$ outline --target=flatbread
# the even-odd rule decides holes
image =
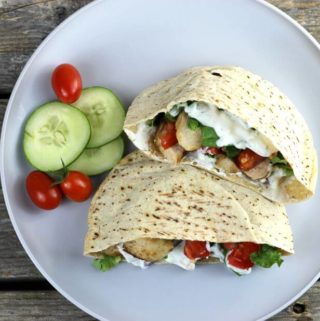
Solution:
[[[216,242],[242,242],[246,241],[275,246],[287,253],[293,253],[293,239],[285,209],[282,205],[268,200],[259,194],[240,186],[221,179],[207,172],[189,165],[182,165],[175,166],[168,163],[161,163],[150,159],[141,152],[136,151],[123,159],[110,173],[101,185],[93,198],[89,211],[88,222],[89,229],[85,240],[84,255],[97,256],[118,244],[142,238],[152,238],[174,240],[194,240]]]
[[[224,178],[247,187],[261,193],[270,199],[286,203],[301,201],[313,195],[315,191],[317,176],[317,155],[315,151],[311,134],[303,118],[288,98],[277,88],[273,84],[250,72],[239,67],[198,67],[187,70],[175,77],[162,81],[146,89],[135,98],[128,111],[125,122],[125,131],[130,138],[134,137],[138,124],[153,118],[161,112],[169,112],[174,105],[188,101],[197,101],[212,104],[227,111],[243,120],[252,128],[256,129],[279,150],[291,166],[294,172],[295,178],[287,180],[283,187],[282,195],[276,195],[266,188],[260,187],[253,181],[248,179],[244,176],[240,177],[234,174],[227,174]],[[166,161],[160,154],[152,151],[144,151],[148,156],[161,161]],[[213,168],[212,172],[221,177],[221,173]],[[184,159],[184,163],[191,163],[190,159]],[[200,167],[202,165],[192,164]]]

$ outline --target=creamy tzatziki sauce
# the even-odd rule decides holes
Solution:
[[[244,121],[228,112],[229,111],[220,110],[215,106],[199,102],[195,102],[188,105],[186,103],[184,110],[189,116],[197,120],[203,125],[214,128],[219,138],[217,142],[218,147],[233,145],[239,149],[244,149],[248,148],[260,155],[266,157],[270,156],[272,153],[272,149],[268,146],[266,144],[263,138],[259,132],[249,127]]]
[[[135,257],[124,250],[123,245],[122,243],[117,246],[117,247],[120,253],[128,263],[133,264],[133,265],[141,268],[144,269],[148,268],[148,265],[151,263],[146,261]]]
[[[184,248],[185,242],[183,241],[178,245],[170,252],[169,252],[165,261],[171,264],[174,264],[186,270],[194,270],[195,268],[195,262],[194,260],[190,260],[184,253]]]
[[[194,161],[196,162],[203,167],[208,170],[212,170],[215,166],[216,160],[214,157],[207,156],[202,149],[200,149],[198,150],[193,152],[189,152],[188,154],[188,158],[192,161]]]
[[[137,132],[136,133],[129,131],[128,130],[127,134],[132,142],[134,143],[136,147],[140,149],[140,150],[147,151],[150,149],[149,144],[150,136],[151,136],[155,133],[156,129],[156,127],[148,125],[147,122],[142,122],[138,124]]]
[[[215,243],[210,247],[211,256],[219,259],[221,261],[219,262],[224,262],[225,258],[225,256],[223,252],[222,252],[219,244]]]

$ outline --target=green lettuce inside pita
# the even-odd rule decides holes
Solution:
[[[125,131],[134,144],[149,156],[155,159],[176,164],[181,162],[205,169],[219,176],[252,189],[275,201],[286,203],[301,201],[309,197],[314,193],[317,175],[317,159],[310,132],[302,117],[284,94],[269,82],[239,67],[205,67],[191,69],[177,76],[159,83],[145,90],[136,97],[129,109],[125,123]]]
[[[254,266],[270,267],[274,265],[281,266],[282,256],[293,253],[293,239],[286,212],[282,205],[268,200],[256,192],[217,177],[205,171],[186,164],[175,165],[168,163],[161,163],[150,159],[141,152],[136,151],[126,157],[111,171],[94,196],[89,210],[88,223],[88,232],[85,239],[84,254],[95,257],[94,265],[103,272],[123,261],[145,268],[154,263],[174,264],[188,270],[193,270],[197,263],[207,263],[224,262],[228,268],[239,274],[248,274]]]

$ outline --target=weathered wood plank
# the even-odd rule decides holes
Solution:
[[[270,321],[320,321],[320,282],[317,282],[310,290],[292,305],[287,308],[280,313],[269,320]]]
[[[28,1],[18,0],[8,1],[0,1],[1,5],[0,10],[0,93],[10,93],[13,87],[15,82],[23,67],[33,52],[47,35],[59,24],[71,14],[93,0],[45,0],[41,1],[31,0]]]
[[[7,213],[1,189],[0,190],[0,259],[0,280],[21,279],[42,279],[42,277],[29,258],[23,249],[14,231]],[[2,127],[2,122],[6,105],[7,105],[7,100],[0,99],[0,127]]]
[[[94,319],[75,307],[55,291],[0,291],[0,321],[15,320],[31,321],[35,320],[56,321],[64,321],[83,320],[88,321]],[[313,321],[320,320],[319,296],[320,294],[320,284],[318,283],[294,305],[269,320],[271,321]]]
[[[320,0],[267,0],[271,3],[277,7],[285,12],[297,21],[304,27],[320,42]]]
[[[87,321],[91,321],[95,319],[86,314],[63,298],[60,294],[55,291],[25,291],[21,292],[11,291],[10,292],[4,291],[0,291],[0,321],[7,321],[11,320],[22,321],[72,321],[76,320]]]
[[[0,93],[10,93],[17,78],[24,65],[32,53],[46,36],[61,22],[72,13],[87,3],[91,2],[91,0],[32,0],[26,1],[20,0],[0,1]],[[271,3],[277,6],[286,12],[304,26],[314,35],[316,39],[320,40],[320,0],[284,0],[270,0]]]

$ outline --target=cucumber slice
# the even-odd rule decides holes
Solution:
[[[24,128],[23,145],[24,154],[32,166],[44,172],[55,171],[63,168],[63,164],[66,166],[73,162],[82,152],[85,148],[90,138],[90,125],[88,120],[84,114],[76,108],[59,102],[50,102],[38,107],[29,117]]]
[[[119,100],[111,90],[101,87],[90,87],[83,90],[81,96],[73,105],[85,113],[89,120],[91,127],[91,138],[88,144],[87,148],[94,148],[99,147],[113,140],[120,135],[123,129],[125,114],[124,108]]]
[[[67,168],[70,170],[75,170],[80,171],[88,175],[96,175],[106,171],[113,167],[119,162],[122,157],[124,150],[124,143],[123,139],[120,135],[119,137],[112,141],[100,147],[96,148],[85,149],[78,159],[77,159]]]

